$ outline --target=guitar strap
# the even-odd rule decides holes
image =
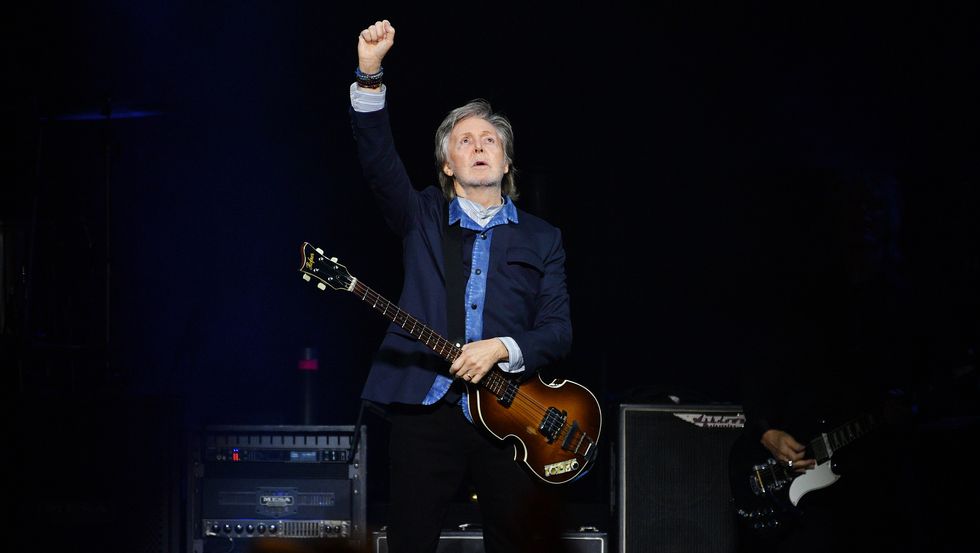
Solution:
[[[463,267],[463,230],[460,224],[448,225],[448,206],[443,209],[444,221],[443,248],[443,258],[446,289],[447,327],[447,335],[454,343],[465,344],[465,336],[464,297],[465,283]],[[455,403],[460,398],[462,386],[455,382],[443,398],[451,403]]]

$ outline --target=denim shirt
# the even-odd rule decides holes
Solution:
[[[459,223],[461,227],[481,233],[474,240],[471,258],[470,275],[467,281],[465,292],[465,339],[467,343],[483,339],[483,311],[486,293],[486,280],[488,276],[489,259],[494,227],[512,222],[518,222],[517,212],[510,198],[505,198],[502,206],[495,210],[488,210],[465,199],[455,198],[449,205],[449,225]],[[524,369],[522,355],[515,341],[509,337],[499,337],[509,352],[509,361],[497,364],[503,370],[509,372],[519,372]],[[423,405],[431,405],[444,396],[453,380],[443,375],[437,375],[432,387],[423,401]],[[464,414],[472,422],[466,394],[460,400]]]

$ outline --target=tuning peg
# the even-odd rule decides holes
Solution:
[[[315,251],[322,255],[324,255],[324,251],[323,250],[319,248],[315,248]]]
[[[333,257],[329,259],[331,260],[331,261],[335,263],[337,263],[338,259],[337,257]]]
[[[322,282],[317,284],[317,287],[322,290],[326,290],[326,284],[325,286]]]
[[[309,275],[305,274],[302,275],[303,280],[308,282],[312,279],[311,278]]]

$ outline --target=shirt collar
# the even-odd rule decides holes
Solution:
[[[451,225],[462,220],[461,226],[475,230],[479,230],[503,224],[519,222],[516,207],[513,202],[508,196],[503,196],[504,202],[502,207],[485,225],[481,225],[474,220],[478,216],[475,211],[472,216],[467,212],[469,208],[464,208],[464,204],[460,202],[460,198],[455,198],[450,202],[448,207],[449,213],[449,224]]]

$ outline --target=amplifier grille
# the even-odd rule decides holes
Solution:
[[[736,550],[737,530],[728,477],[729,450],[743,428],[744,418],[737,405],[620,405],[619,482],[619,553],[649,552],[651,542],[659,553],[728,553]]]

